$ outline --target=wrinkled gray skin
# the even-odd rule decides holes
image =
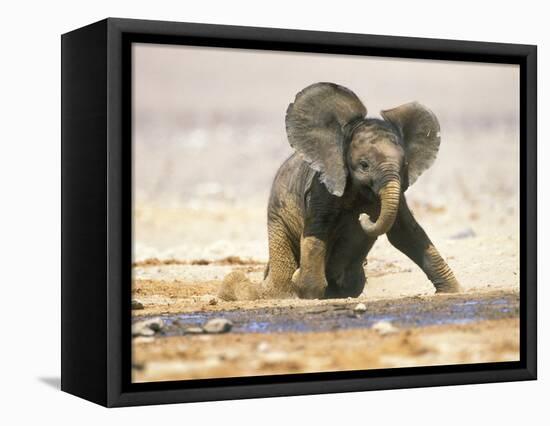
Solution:
[[[301,91],[287,110],[286,124],[289,141],[296,152],[280,168],[274,180],[268,206],[269,263],[257,297],[276,298],[290,297],[311,298],[357,297],[363,291],[366,280],[363,264],[378,236],[386,234],[390,242],[418,265],[435,286],[437,292],[458,292],[459,285],[452,272],[409,210],[403,193],[435,160],[440,142],[438,121],[433,113],[418,103],[412,103],[382,112],[383,120],[366,118],[367,110],[352,91],[331,83],[317,83]]]

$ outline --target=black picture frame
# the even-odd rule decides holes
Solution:
[[[536,143],[537,137],[537,46],[525,45],[337,33],[109,18],[62,35],[62,377],[61,386],[64,391],[108,407],[152,404],[326,393],[511,381],[536,379],[537,323]],[[131,114],[130,47],[133,42],[340,54],[518,64],[520,68],[520,217],[521,221],[520,268],[520,361],[513,362],[268,376],[148,383],[130,383],[131,358],[130,305],[131,273]]]

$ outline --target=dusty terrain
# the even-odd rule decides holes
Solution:
[[[133,310],[134,321],[161,316],[167,327],[149,336],[135,336],[133,348],[133,380],[146,381],[447,364],[519,360],[519,163],[518,74],[511,67],[457,65],[441,62],[407,63],[406,77],[398,60],[314,59],[280,53],[258,57],[246,52],[229,57],[222,51],[178,50],[146,48],[137,51],[134,126],[134,239],[133,298],[142,309]],[[266,207],[270,184],[280,163],[291,154],[284,131],[284,111],[296,92],[314,81],[334,81],[351,87],[365,102],[371,117],[379,110],[417,99],[432,108],[441,121],[442,146],[435,164],[405,193],[412,212],[453,270],[464,291],[456,296],[437,296],[421,270],[380,236],[365,264],[368,283],[361,297],[351,300],[272,300],[224,302],[216,294],[225,275],[234,270],[244,271],[253,282],[260,282],[267,257]],[[219,334],[187,332],[218,316],[233,321],[232,330]],[[352,309],[361,302],[366,310],[357,315]],[[196,82],[208,78],[207,86]]]
[[[432,326],[423,328],[408,328],[389,335],[382,335],[370,329],[357,329],[312,333],[243,334],[231,333],[220,335],[197,335],[155,338],[138,337],[134,347],[133,380],[138,382],[260,375],[372,369],[488,362],[517,361],[518,357],[519,336],[517,318],[462,325]]]
[[[391,323],[397,328],[387,335],[372,330],[372,323],[356,329],[345,322],[330,330],[318,330],[310,324],[300,331],[284,329],[278,332],[246,329],[239,331],[238,318],[231,332],[224,334],[157,334],[151,337],[135,337],[133,349],[133,380],[146,381],[376,368],[444,364],[510,361],[519,359],[519,338],[517,301],[519,288],[519,244],[517,187],[512,173],[514,150],[510,146],[498,165],[491,165],[492,174],[482,185],[475,182],[490,172],[474,167],[463,171],[459,168],[434,166],[407,195],[413,212],[454,271],[465,292],[457,296],[435,296],[433,287],[419,268],[381,237],[369,255],[365,266],[368,280],[365,290],[359,298],[351,300],[270,300],[225,302],[217,297],[219,286],[229,272],[237,270],[245,272],[253,282],[261,282],[267,256],[267,236],[265,228],[265,200],[259,195],[240,200],[224,193],[221,186],[204,195],[191,196],[188,202],[177,205],[136,204],[133,296],[144,308],[132,311],[136,319],[159,316],[170,319],[175,315],[218,312],[222,318],[229,312],[241,310],[250,322],[254,315],[269,316],[273,309],[286,310],[290,319],[292,309],[331,309],[342,305],[349,313],[358,302],[367,305],[363,318],[375,317],[385,312],[402,310],[417,299],[424,303],[420,318],[434,317],[447,298],[460,297],[463,303],[475,303],[485,299],[507,299],[504,315],[492,316],[477,312],[466,320],[436,322],[400,324],[398,319]],[[481,155],[499,141],[491,135],[474,147],[474,153],[465,150],[441,154],[458,157]],[[315,315],[313,320],[321,323],[326,320],[325,313]]]
[[[261,279],[263,265],[259,263],[243,264],[242,260],[231,258],[207,264],[203,259],[192,265],[180,264],[173,260],[165,263],[150,261],[135,267],[135,278],[133,295],[144,307],[133,311],[135,321],[147,318],[163,318],[166,325],[163,331],[150,337],[135,337],[133,348],[133,380],[150,381],[254,375],[467,363],[510,361],[519,360],[518,293],[513,281],[518,271],[509,271],[509,282],[484,281],[478,288],[463,280],[466,291],[459,295],[434,295],[429,282],[414,271],[390,260],[373,262],[368,266],[369,278],[368,288],[358,299],[300,300],[270,300],[227,302],[219,299],[216,295],[222,279],[229,271],[237,269],[246,272],[255,282]],[[187,334],[188,327],[204,325],[209,318],[229,318],[233,324],[232,330],[225,334]],[[494,308],[490,311],[483,306],[471,311],[468,306],[485,302]],[[367,311],[358,315],[353,310],[360,303],[364,303]],[[391,325],[389,332],[373,330],[381,323]]]

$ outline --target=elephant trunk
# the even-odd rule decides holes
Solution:
[[[396,217],[399,205],[401,184],[399,179],[394,178],[382,187],[379,192],[381,207],[379,216],[375,223],[371,222],[371,221],[366,214],[362,214],[359,219],[362,227],[366,234],[370,237],[377,237],[389,231],[393,225]]]

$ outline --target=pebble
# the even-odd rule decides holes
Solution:
[[[164,321],[160,318],[152,318],[154,319],[147,320],[147,325],[148,323],[149,328],[156,332],[161,330],[164,326]]]
[[[215,318],[210,320],[203,326],[203,330],[207,333],[216,334],[228,332],[230,331],[233,325],[232,322],[224,318]]]
[[[364,313],[367,311],[367,308],[365,304],[363,303],[358,303],[354,308],[353,310],[354,312],[359,314]]]
[[[132,336],[153,336],[157,332],[161,330],[164,326],[164,321],[160,318],[153,318],[147,320],[139,321],[133,324],[132,325]]]
[[[137,328],[135,324],[133,325],[132,326],[132,336],[134,337],[138,337],[142,336],[143,337],[152,336],[156,333],[154,331],[147,327],[138,327]]]
[[[135,299],[132,299],[131,304],[131,309],[134,310],[139,310],[144,309],[144,307],[143,303]]]
[[[380,321],[375,323],[372,327],[372,329],[381,335],[387,335],[396,333],[400,330],[398,328],[394,326],[391,322],[385,321]]]

